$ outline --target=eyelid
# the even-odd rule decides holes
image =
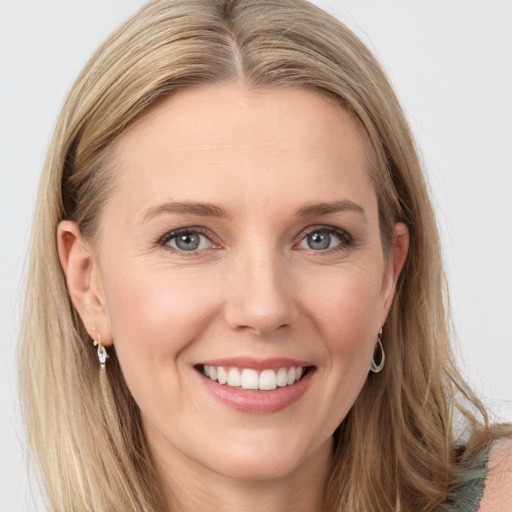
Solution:
[[[167,245],[170,240],[174,239],[180,235],[190,233],[196,233],[205,237],[212,245],[214,249],[220,247],[212,239],[211,233],[204,229],[205,228],[190,226],[192,227],[185,227],[176,229],[169,231],[162,236],[157,241],[158,245],[165,247],[174,252],[182,254],[194,255],[205,250],[205,249],[186,251],[171,247]]]
[[[328,253],[333,252],[339,250],[345,250],[349,247],[355,244],[355,239],[349,232],[344,229],[328,225],[315,225],[307,228],[301,232],[300,238],[298,243],[300,244],[309,235],[316,232],[326,232],[330,234],[333,234],[338,237],[341,241],[341,243],[334,247],[328,249],[315,251],[309,248],[310,251],[320,253]]]
[[[349,232],[344,229],[328,225],[316,225],[308,227],[301,231],[298,242],[294,245],[294,249],[309,235],[316,232],[325,232],[336,235],[342,242],[334,247],[328,249],[316,251],[309,249],[313,252],[324,253],[334,252],[338,250],[344,250],[355,244],[355,240]],[[197,226],[186,226],[188,227],[179,228],[169,231],[162,236],[157,241],[158,245],[163,246],[174,252],[182,254],[193,255],[205,250],[205,249],[186,251],[171,247],[167,245],[169,241],[177,237],[181,234],[192,233],[196,233],[205,237],[213,246],[209,248],[220,248],[220,245],[214,241],[210,231],[204,228]]]

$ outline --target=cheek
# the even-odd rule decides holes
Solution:
[[[380,328],[379,321],[381,308],[379,278],[366,272],[350,272],[329,281],[329,285],[324,287],[324,293],[315,295],[310,305],[316,309],[314,316],[317,320],[317,328],[321,330],[324,344],[326,366],[319,369],[325,378],[324,397],[330,397],[324,402],[325,414],[330,420],[325,423],[332,431],[340,424],[354,403],[367,378],[376,341],[376,335]]]
[[[115,348],[127,383],[136,399],[137,388],[152,386],[159,387],[158,379],[177,379],[180,375],[171,367],[182,355],[184,350],[195,340],[210,318],[215,309],[214,302],[218,300],[211,294],[206,286],[198,286],[197,277],[188,272],[173,272],[149,267],[139,271],[136,265],[130,265],[130,272],[124,272],[122,262],[118,262],[114,271],[110,272],[105,280],[105,292]],[[164,365],[170,370],[163,373],[156,370]]]
[[[210,295],[204,281],[201,287],[201,277],[191,272],[179,272],[145,266],[130,265],[130,271],[124,273],[120,264],[115,271],[111,272],[105,280],[105,292],[112,325],[114,342],[133,338],[132,331],[137,333],[140,342],[146,344],[156,343],[163,338],[170,340],[176,335],[180,338],[187,338],[186,333],[188,328],[193,328],[194,322],[189,321],[192,317],[199,322],[206,309]],[[155,337],[155,331],[162,330],[161,335]]]
[[[349,272],[340,272],[329,279],[322,288],[322,292],[314,295],[311,300],[311,306],[316,312],[315,316],[318,320],[318,327],[323,331],[331,349],[352,352],[360,348],[362,342],[370,338],[374,338],[380,328],[378,324],[382,307],[380,295],[380,281],[378,272],[370,272],[366,269],[353,270]]]

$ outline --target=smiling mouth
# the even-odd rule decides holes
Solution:
[[[219,366],[205,365],[196,365],[195,368],[210,380],[225,386],[247,390],[271,391],[280,388],[291,386],[306,376],[313,368],[309,366],[283,367],[276,369],[268,369],[258,370],[251,368],[243,368]]]

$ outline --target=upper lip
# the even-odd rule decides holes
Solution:
[[[199,364],[203,365],[229,367],[248,368],[257,370],[272,369],[278,369],[284,367],[303,367],[314,366],[311,362],[289,358],[270,358],[262,359],[251,357],[237,357],[235,358],[228,358],[216,359],[201,361]]]

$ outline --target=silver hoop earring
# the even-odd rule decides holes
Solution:
[[[377,364],[375,361],[375,355],[371,362],[370,369],[373,373],[378,373],[383,369],[385,362],[385,354],[382,343],[381,339],[382,329],[381,330],[377,336],[377,345],[379,346],[381,355],[380,361],[381,362]]]
[[[93,345],[97,347],[97,354],[100,365],[100,366],[103,370],[105,367],[108,356],[106,349],[101,343],[101,336],[99,332],[98,333],[98,339],[93,341]]]

